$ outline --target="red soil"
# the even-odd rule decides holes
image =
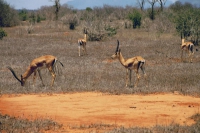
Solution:
[[[151,127],[157,125],[168,125],[174,123],[183,124],[189,125],[195,123],[189,117],[199,112],[200,102],[200,98],[197,98],[189,96],[185,96],[173,94],[162,94],[140,95],[113,95],[91,92],[93,93],[88,92],[88,93],[59,94],[55,94],[49,95],[45,94],[37,95],[4,95],[0,97],[0,113],[22,118],[34,119],[37,118],[50,118],[55,121],[63,125],[62,132],[78,132],[101,131],[105,131],[119,126],[130,127],[134,126],[145,127]],[[90,129],[91,125],[108,125],[102,129],[94,128],[94,126]]]

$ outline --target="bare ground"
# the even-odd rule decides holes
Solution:
[[[112,95],[104,93],[92,92],[85,92],[83,93],[55,94],[29,94],[5,95],[1,96],[0,101],[0,113],[3,114],[8,114],[8,115],[25,119],[27,118],[31,120],[39,118],[48,118],[59,123],[64,125],[61,130],[60,128],[60,132],[103,132],[111,130],[111,129],[123,126],[124,127],[146,127],[150,128],[156,125],[166,125],[166,126],[171,124],[190,125],[194,123],[194,121],[190,119],[191,116],[199,112],[200,102],[200,98],[189,96],[185,96],[173,93],[163,94],[135,95]]]

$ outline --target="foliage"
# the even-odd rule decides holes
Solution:
[[[106,27],[105,29],[108,33],[107,32],[108,36],[112,36],[117,34],[117,29],[110,26]]]
[[[172,20],[176,25],[176,29],[180,36],[184,38],[191,37],[191,40],[196,44],[198,44],[198,42],[200,31],[200,18],[199,13],[200,15],[200,9],[192,6],[192,5],[188,3],[182,4],[180,2],[176,2],[176,3],[170,6],[170,8],[174,11],[174,15],[172,16]]]
[[[54,3],[55,1],[55,6],[54,4],[55,10],[56,20],[58,20],[58,16],[60,9],[60,0],[55,0]]]
[[[35,24],[37,18],[36,17],[34,12],[32,12],[29,18],[29,22],[32,24]]]
[[[151,20],[154,20],[155,18],[156,13],[154,9],[147,9],[147,11],[148,15]]]
[[[40,23],[42,19],[38,13],[37,15],[37,21],[36,19],[37,23]]]
[[[26,21],[28,18],[28,11],[25,9],[23,9],[19,11],[19,17],[21,21]]]
[[[69,20],[69,28],[70,30],[74,30],[76,25],[77,25],[78,21],[75,15],[74,17]]]
[[[17,25],[18,23],[19,22],[16,14],[17,14],[15,10],[10,7],[6,2],[3,1],[5,0],[0,0],[0,26],[3,27],[8,27]]]
[[[133,25],[133,27],[134,29],[141,26],[141,21],[142,15],[138,12],[140,11],[134,10],[133,12],[128,14],[128,18],[132,21]]]
[[[1,27],[0,30],[0,40],[4,39],[2,38],[5,37],[7,36],[7,34]]]
[[[92,8],[88,7],[87,6],[86,11],[91,12],[92,10]]]

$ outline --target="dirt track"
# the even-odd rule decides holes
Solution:
[[[50,118],[58,122],[63,124],[63,131],[77,131],[83,132],[83,129],[77,129],[76,127],[84,126],[87,127],[92,124],[105,124],[110,125],[119,126],[129,127],[134,126],[147,127],[151,127],[155,125],[167,125],[172,123],[185,124],[189,125],[194,122],[188,118],[194,114],[199,112],[200,102],[200,98],[196,98],[188,96],[184,96],[173,94],[132,95],[113,95],[98,93],[93,93],[87,92],[89,93],[58,94],[48,95],[44,94],[38,95],[21,95],[15,96],[5,95],[0,98],[0,113],[4,114],[8,114],[12,116],[18,116],[22,118],[26,118],[33,119],[40,117],[41,118]],[[97,131],[99,129],[86,129],[89,130],[93,130]]]

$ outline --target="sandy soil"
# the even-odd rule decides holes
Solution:
[[[200,102],[200,98],[197,98],[189,96],[184,96],[176,94],[162,94],[140,95],[113,95],[98,93],[90,92],[85,93],[61,94],[54,94],[50,95],[46,94],[36,95],[4,95],[0,97],[0,113],[18,117],[23,118],[33,119],[38,118],[50,118],[58,122],[63,124],[62,132],[79,132],[100,131],[104,131],[120,126],[129,127],[134,126],[147,127],[151,127],[155,125],[168,125],[172,123],[185,124],[189,125],[193,124],[193,120],[188,118],[192,115],[199,112]],[[104,128],[95,128],[95,126],[104,126]]]

